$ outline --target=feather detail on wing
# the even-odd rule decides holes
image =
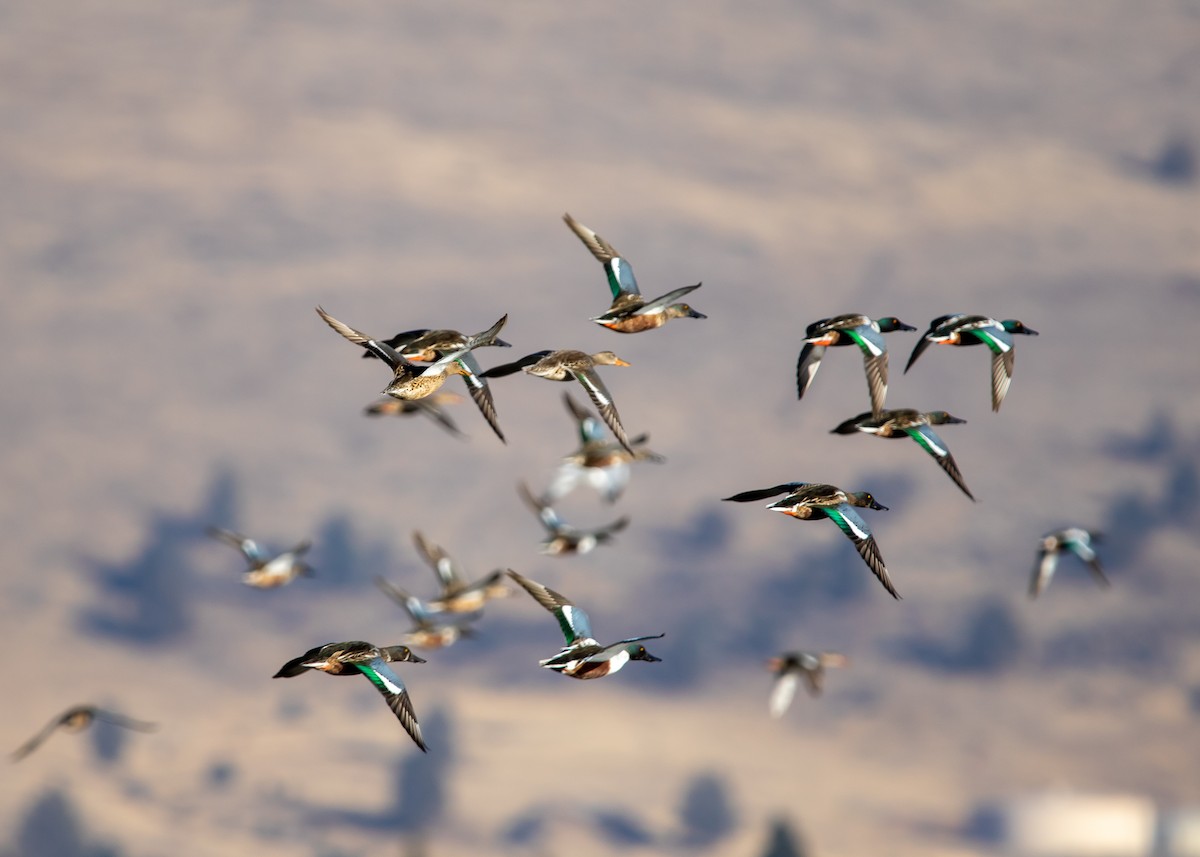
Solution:
[[[883,586],[895,599],[900,599],[888,573],[874,537],[870,532],[862,518],[849,506],[844,504],[835,508],[827,509],[826,513],[854,543],[856,549]]]
[[[806,391],[814,379],[826,350],[826,346],[814,345],[806,342],[801,350],[798,360],[797,369],[797,384],[798,398],[802,399]]]
[[[472,399],[483,416],[499,439],[506,444],[506,440],[498,424],[498,419],[494,402],[489,386],[483,376],[481,368],[473,354],[468,353],[463,355],[457,360],[464,371],[462,377]]]
[[[580,371],[572,371],[575,377],[588,393],[604,421],[624,448],[633,453],[632,448],[610,394],[597,373],[591,369]]]
[[[509,569],[507,573],[542,606],[557,618],[566,640],[569,645],[580,639],[592,637],[590,621],[585,612],[574,605],[564,596],[535,581],[528,578],[513,570]]]
[[[1014,361],[1014,350],[1010,350],[993,354],[991,367],[992,379],[992,408],[995,413],[999,410],[1010,386]]]
[[[368,664],[354,664],[366,676],[385,698],[389,706],[404,728],[423,752],[427,751],[410,697],[403,683],[381,658],[375,658]]]
[[[973,495],[967,487],[960,471],[952,455],[940,437],[926,424],[907,429],[908,434],[937,461],[941,467],[967,496],[974,501]]]

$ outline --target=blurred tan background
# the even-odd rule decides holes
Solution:
[[[785,854],[782,838],[817,855],[960,855],[1005,848],[980,808],[1044,790],[1139,796],[1164,812],[1200,806],[1199,432],[1194,337],[1200,313],[1200,4],[907,1],[530,3],[278,2],[0,4],[0,288],[3,292],[0,641],[7,655],[0,746],[14,748],[66,705],[92,700],[162,725],[157,735],[62,734],[0,778],[0,855]],[[557,386],[519,375],[492,383],[506,447],[467,402],[452,410],[466,442],[423,420],[369,420],[360,413],[388,378],[313,314],[314,305],[380,337],[415,326],[481,330],[506,311],[511,349],[480,352],[486,366],[544,348],[613,349],[633,367],[603,371],[630,434],[648,431],[667,464],[637,466],[629,492],[611,509],[581,489],[562,511],[581,527],[632,515],[617,543],[576,559],[539,556],[540,527],[513,490],[520,478],[540,488],[576,441]],[[490,606],[476,637],[403,671],[432,750],[422,759],[366,682],[269,678],[282,662],[331,639],[394,641],[407,621],[370,583],[376,573],[430,596],[433,580],[410,544],[419,528],[477,574],[509,565],[568,594],[590,613],[600,638],[662,632],[659,664],[636,664],[605,682],[572,683],[535,666],[559,646],[552,620],[524,594]],[[897,316],[923,331],[932,317],[957,311],[1024,320],[1042,336],[1019,338],[1013,385],[1000,413],[990,413],[984,349],[933,349],[902,375],[918,333],[894,333],[889,407],[944,408],[970,422],[942,431],[979,503],[971,504],[915,445],[828,434],[867,405],[859,356],[833,350],[803,403],[795,401],[794,368],[806,324],[845,311]],[[891,511],[866,513],[904,601],[891,601],[833,525],[802,523],[719,497],[794,479],[871,490]],[[587,321],[609,305],[601,268],[559,220],[567,210],[621,249],[649,296],[703,280],[691,303],[709,316],[636,336],[617,336]],[[266,593],[241,586],[239,557],[203,534],[210,523],[241,529],[278,548],[311,536],[318,578]],[[1038,603],[1024,597],[1039,535],[1067,522],[1102,529],[1112,591],[1096,590],[1073,559]],[[841,649],[854,660],[779,722],[767,718],[765,657],[793,647]]]

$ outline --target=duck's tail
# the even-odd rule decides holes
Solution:
[[[294,677],[307,671],[312,668],[304,664],[307,656],[301,656],[288,662],[280,668],[273,678],[288,677]]]

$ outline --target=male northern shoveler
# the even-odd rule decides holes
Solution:
[[[272,678],[290,678],[315,669],[331,675],[365,675],[382,695],[404,728],[423,752],[427,751],[409,694],[404,684],[387,664],[397,662],[425,663],[406,646],[379,647],[363,640],[329,643],[309,650],[304,655],[287,662]]]
[[[888,592],[896,599],[900,598],[891,581],[875,540],[864,520],[854,511],[853,506],[882,510],[887,510],[868,492],[848,492],[829,484],[795,482],[740,493],[723,499],[727,501],[746,502],[769,498],[782,493],[788,495],[766,507],[799,519],[808,520],[830,519],[852,540],[858,552]]]
[[[548,534],[546,539],[542,542],[542,553],[550,555],[587,554],[598,545],[612,541],[613,534],[628,526],[630,519],[624,516],[605,526],[590,530],[582,530],[565,523],[553,508],[534,497],[524,482],[518,484],[518,491],[525,502],[538,516]]]
[[[935,459],[942,468],[966,495],[974,501],[974,497],[966,486],[960,471],[947,446],[933,430],[931,425],[960,424],[967,422],[944,411],[922,412],[911,409],[889,409],[881,412],[877,419],[868,412],[860,414],[832,429],[830,433],[845,434],[861,432],[881,437],[894,438],[910,437]]]
[[[550,485],[541,497],[543,505],[552,505],[582,484],[586,484],[601,494],[607,502],[614,503],[628,486],[631,462],[638,461],[664,462],[665,458],[643,447],[649,437],[643,434],[631,439],[632,452],[606,437],[603,423],[590,412],[574,401],[569,393],[564,393],[564,400],[569,411],[576,420],[580,437],[580,446],[563,460],[557,469]]]
[[[392,347],[344,324],[318,306],[315,310],[327,324],[346,339],[366,349],[385,362],[394,372],[393,380],[381,393],[400,399],[420,399],[433,393],[442,386],[449,375],[456,374],[466,377],[476,375],[466,358],[472,349],[492,344],[507,320],[507,314],[486,331],[465,338],[465,347],[448,352],[428,366],[414,364],[403,357]]]
[[[1011,334],[1038,335],[1037,331],[1014,319],[1000,321],[980,315],[951,314],[938,317],[932,321],[928,330],[917,343],[905,367],[906,373],[929,344],[943,344],[961,346],[986,344],[992,352],[992,411],[998,411],[1011,383],[1014,361],[1014,342]]]
[[[12,762],[19,762],[34,751],[53,733],[60,728],[69,732],[78,732],[88,727],[97,719],[126,729],[144,732],[154,732],[157,728],[156,724],[138,720],[91,705],[84,704],[71,707],[54,718],[40,731],[12,753]]]
[[[767,661],[767,667],[776,676],[769,699],[769,710],[772,717],[780,718],[791,705],[799,679],[803,679],[810,695],[817,698],[822,692],[825,668],[846,667],[850,660],[842,653],[827,651],[823,652],[793,651],[784,653]]]
[[[538,661],[541,666],[577,679],[596,679],[615,673],[631,660],[658,662],[662,659],[650,655],[641,644],[645,640],[662,638],[665,634],[641,636],[602,646],[593,638],[588,615],[562,595],[510,569],[507,573],[529,593],[536,601],[556,617],[566,641],[565,647],[555,656]]]
[[[462,397],[456,394],[444,391],[439,391],[421,399],[405,400],[385,397],[366,407],[363,411],[369,416],[404,416],[421,413],[429,417],[451,434],[460,437],[466,437],[441,406],[461,401]]]
[[[878,416],[884,405],[888,381],[888,357],[886,344],[881,334],[895,331],[917,329],[892,316],[874,320],[864,314],[846,314],[817,321],[808,326],[797,366],[797,378],[798,398],[802,398],[815,377],[827,347],[856,345],[862,350],[873,415]]]
[[[468,624],[480,615],[479,610],[472,614],[445,614],[434,610],[420,599],[381,577],[375,577],[375,584],[408,614],[413,624],[413,628],[401,637],[405,645],[426,649],[437,649],[447,647],[472,633]]]
[[[429,541],[418,531],[413,531],[414,542],[423,559],[433,568],[441,584],[441,594],[438,599],[427,602],[430,611],[453,614],[474,613],[482,610],[487,601],[493,598],[508,597],[512,591],[501,582],[505,573],[503,569],[497,569],[479,580],[469,583],[465,579],[459,566],[442,547]]]
[[[613,299],[609,311],[591,320],[609,329],[623,333],[634,333],[660,327],[673,318],[689,317],[702,319],[707,317],[679,299],[700,287],[700,283],[680,288],[649,301],[642,296],[631,267],[607,241],[566,213],[563,218],[566,223],[604,267]]]
[[[255,540],[236,532],[211,526],[207,531],[209,535],[236,548],[242,553],[249,565],[248,569],[243,573],[243,583],[258,588],[275,588],[289,583],[298,576],[313,576],[313,569],[300,559],[311,547],[310,540],[304,540],[288,550],[274,555],[268,554]]]
[[[466,348],[490,346],[511,347],[511,344],[496,338],[478,345],[471,346],[473,338],[454,330],[443,329],[437,330],[419,329],[400,333],[383,342],[409,361],[432,363]],[[455,370],[454,374],[460,374],[463,379],[474,402],[494,432],[502,442],[507,442],[499,426],[493,398],[486,381],[480,375],[482,370],[473,354],[469,350],[458,358],[459,367],[462,371]],[[365,350],[362,357],[367,359],[379,357],[371,350]]]
[[[526,373],[555,381],[565,381],[576,380],[582,385],[597,408],[601,416],[623,447],[632,452],[631,444],[623,427],[611,396],[595,370],[598,365],[626,366],[631,365],[610,351],[604,351],[590,355],[579,350],[544,350],[526,356],[515,362],[494,367],[482,373],[481,377],[504,377],[523,369]]]
[[[1101,541],[1102,533],[1077,527],[1069,527],[1048,533],[1040,540],[1038,561],[1033,571],[1029,591],[1029,597],[1034,600],[1045,588],[1053,577],[1060,556],[1064,550],[1068,550],[1088,565],[1094,579],[1098,585],[1107,588],[1110,584],[1101,566],[1092,543]]]

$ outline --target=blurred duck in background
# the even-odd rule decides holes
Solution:
[[[790,651],[769,659],[766,666],[775,676],[769,699],[769,710],[772,717],[779,718],[787,711],[793,700],[798,682],[803,679],[810,696],[817,697],[822,693],[826,668],[840,668],[849,665],[849,657],[837,652]]]
[[[1055,573],[1060,556],[1065,552],[1072,553],[1088,566],[1094,580],[1103,588],[1108,588],[1110,584],[1103,570],[1093,545],[1101,540],[1102,533],[1077,527],[1069,527],[1048,533],[1041,538],[1037,562],[1033,570],[1029,591],[1029,599],[1036,599],[1049,584]]]
[[[210,536],[239,550],[249,565],[242,578],[244,584],[258,588],[275,588],[289,583],[299,576],[313,576],[313,569],[301,559],[311,546],[311,541],[305,540],[280,554],[270,554],[256,541],[240,533],[211,526],[207,531]]]
[[[89,727],[98,720],[129,730],[143,732],[153,732],[158,728],[156,724],[139,720],[89,704],[72,706],[54,718],[39,732],[12,753],[12,762],[20,761],[33,752],[55,732],[60,729],[73,733],[81,731]]]
[[[624,516],[605,526],[588,530],[579,529],[566,523],[552,507],[540,501],[533,494],[523,482],[518,484],[518,492],[527,505],[536,513],[547,533],[547,537],[541,542],[541,552],[548,555],[586,554],[599,545],[610,542],[614,534],[627,527],[630,522],[629,516]]]
[[[599,493],[609,503],[615,502],[627,487],[630,477],[630,464],[637,461],[664,462],[664,457],[643,447],[649,438],[644,434],[631,438],[632,451],[606,437],[603,423],[596,416],[576,402],[568,393],[564,393],[564,402],[577,423],[581,445],[564,459],[556,470],[550,485],[539,500],[544,505],[552,505],[582,485],[587,485]]]

